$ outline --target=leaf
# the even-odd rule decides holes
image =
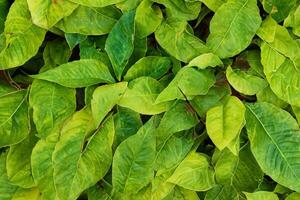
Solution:
[[[0,69],[7,69],[16,67],[22,65],[36,54],[44,39],[46,31],[43,29],[38,27],[31,22],[31,17],[26,0],[16,0],[10,8],[5,24],[4,34],[5,38],[5,45],[4,49],[0,53]]]
[[[112,198],[109,190],[111,186],[104,182],[101,182],[102,185],[99,185],[97,184],[87,190],[88,200],[112,200]],[[103,185],[105,186],[102,186]]]
[[[35,136],[33,131],[27,138],[20,143],[11,146],[8,153],[6,162],[7,174],[9,181],[15,185],[16,185],[23,188],[30,188],[35,186],[31,171],[31,161],[30,159],[32,150],[38,139]]]
[[[137,132],[141,127],[143,125],[142,122],[140,115],[136,112],[127,108],[125,108],[118,106],[117,108],[117,112],[114,116],[115,132],[114,149],[123,141],[127,139],[128,137],[137,133]]]
[[[127,82],[122,82],[114,84],[101,86],[95,89],[91,102],[91,106],[93,118],[95,123],[95,126],[99,126],[102,121],[108,113],[119,101],[122,97],[124,93],[127,88]]]
[[[170,182],[182,187],[186,189],[197,191],[206,191],[213,187],[215,183],[214,180],[214,172],[210,165],[209,166],[208,158],[202,154],[194,152],[192,152],[184,159],[176,169],[172,176],[168,179],[168,182]]]
[[[227,148],[222,151],[215,151],[213,158],[218,157],[215,164],[215,174],[217,183],[224,185],[229,185],[233,187],[238,191],[254,192],[262,181],[263,177],[263,173],[260,168],[252,154],[250,150],[250,145],[242,147],[237,157],[232,153]]]
[[[65,64],[60,65],[60,66],[42,73],[35,75],[30,76],[37,79],[45,80],[59,84],[66,87],[75,88],[84,87],[101,83],[113,83],[114,80],[109,71],[106,65],[99,61],[92,59],[82,59],[82,60],[70,62]]]
[[[29,9],[32,17],[32,20],[34,24],[43,28],[48,29],[55,25],[55,24],[63,18],[69,15],[76,9],[77,5],[68,1],[53,1],[33,0],[27,0]]]
[[[261,51],[262,63],[264,68],[264,72],[272,90],[278,97],[292,105],[300,105],[299,86],[299,78],[298,73],[300,64],[298,52],[299,52],[299,47],[296,41],[290,36],[288,30],[278,24],[270,17],[263,22],[262,27],[258,31],[258,36],[265,41],[261,45]]]
[[[201,54],[209,52],[209,50],[201,40],[197,37],[190,33],[186,30],[187,22],[183,21],[173,20],[175,21],[163,21],[162,23],[155,32],[155,37],[160,46],[168,53],[172,56],[181,61],[186,63],[188,62],[197,56]]]
[[[300,194],[295,192],[294,192],[290,194],[289,194],[287,198],[285,199],[288,200],[296,200],[300,198]]]
[[[20,142],[27,137],[28,133],[29,135],[30,128],[28,112],[28,108],[26,100],[27,96],[27,90],[17,90],[0,96],[0,134],[1,136],[0,147],[16,144]]]
[[[6,168],[6,161],[7,153],[4,152],[0,154],[0,196],[1,200],[11,200],[11,199],[18,187],[14,185],[8,180]]]
[[[202,2],[211,10],[215,12],[225,3],[228,1],[226,0],[201,0],[201,2]]]
[[[62,86],[52,83],[46,81],[38,80],[34,80],[30,92],[29,99],[30,105],[33,109],[33,119],[35,123],[38,132],[40,136],[44,138],[51,132],[53,128],[57,127],[61,124],[68,118],[72,115],[76,107],[75,90],[73,89],[66,88]]]
[[[151,56],[149,56],[142,58],[139,60],[133,65],[129,69],[123,79],[127,81],[144,76],[153,77],[151,78],[157,79],[161,78],[163,75],[167,73],[171,66],[171,60],[167,57]]]
[[[284,101],[278,98],[271,89],[270,87],[267,87],[265,88],[256,94],[257,98],[257,101],[260,102],[266,102],[271,103],[279,107],[283,108],[287,107],[288,104]]]
[[[170,83],[159,95],[156,100],[156,103],[159,103],[169,101],[176,99],[185,99],[185,95],[188,99],[190,99],[195,96],[199,95],[203,95],[207,94],[209,90],[213,85],[215,82],[215,78],[213,73],[209,70],[197,70],[193,68],[188,67],[184,67],[186,68],[183,68],[177,73],[175,77]]]
[[[191,111],[189,106],[188,103],[181,101],[176,101],[164,115],[161,121],[157,130],[157,139],[158,145],[160,145],[166,142],[174,133],[189,129],[195,126],[198,122],[197,116]]]
[[[207,40],[207,46],[217,55],[221,58],[226,58],[234,56],[238,54],[247,47],[250,43],[261,23],[261,18],[259,14],[259,10],[257,6],[257,0],[229,0],[225,3],[217,10],[210,23],[210,34]],[[237,41],[236,38],[240,38]],[[219,25],[222,24],[222,26]]]
[[[199,198],[196,192],[194,191],[185,189],[181,187],[175,187],[172,193],[165,198],[163,199],[166,200],[186,200],[184,199],[193,200],[199,200]]]
[[[300,25],[299,21],[300,17],[300,7],[298,4],[297,8],[294,4],[294,9],[292,9],[288,16],[284,21],[284,26],[293,28],[293,33],[298,36],[300,36]],[[292,0],[291,2],[293,2]]]
[[[34,200],[41,200],[41,198],[39,190],[37,188],[33,188],[27,189],[19,188],[16,192],[11,199],[12,200],[29,200],[27,199]]]
[[[279,22],[285,19],[288,15],[295,4],[297,4],[296,0],[292,0],[288,1],[280,0],[272,1],[274,0],[261,0],[264,10],[272,16],[275,20]]]
[[[157,81],[154,79],[150,77],[142,77],[138,78],[133,80],[134,81],[129,82],[128,87],[118,104],[119,105],[123,107],[129,108],[139,113],[147,115],[152,115],[161,113],[167,110],[169,106],[169,104],[167,103],[163,103],[155,104],[155,100],[160,92],[163,90],[163,86]]]
[[[83,5],[89,7],[103,7],[111,5],[122,2],[125,0],[68,0],[77,4]]]
[[[112,150],[111,148],[114,135],[114,126],[112,117],[108,118],[105,124],[100,129],[93,132],[92,120],[90,116],[91,112],[86,108],[74,114],[72,118],[64,127],[61,132],[61,136],[55,147],[52,158],[53,159],[54,177],[54,181],[57,194],[60,199],[75,199],[86,189],[97,183],[108,171],[112,160]]]
[[[300,151],[299,147],[300,139],[299,133],[300,135],[299,127],[295,119],[287,112],[268,103],[258,103],[254,104],[247,104],[246,119],[246,125],[252,153],[263,171],[274,180],[284,186],[296,191],[300,191],[299,178],[300,177],[299,172],[298,157],[300,157]]]
[[[278,196],[275,193],[263,191],[259,191],[254,193],[250,193],[244,192],[245,196],[246,194],[247,200],[279,200]]]
[[[214,67],[218,66],[223,65],[223,64],[219,57],[211,53],[205,53],[191,60],[187,66],[192,67],[197,67],[199,69],[204,69],[208,67]]]
[[[221,105],[219,105],[208,110],[206,117],[206,124],[207,132],[209,136],[215,145],[221,150],[225,148],[233,139],[237,137],[245,123],[245,107],[241,101],[236,97],[232,96],[225,100],[225,102]]]
[[[154,6],[152,2],[149,0],[145,0],[141,2],[137,8],[135,17],[136,31],[137,36],[141,38],[146,37],[153,33],[155,31],[162,21],[163,17],[162,12],[158,6]]]
[[[240,198],[238,192],[233,186],[227,185],[217,185],[214,187],[206,193],[205,198],[205,200],[240,200]]]
[[[56,24],[56,28],[57,27],[66,33],[76,33],[86,35],[104,35],[110,32],[112,28],[117,21],[120,16],[120,14],[118,10],[111,6],[107,7],[100,8],[96,8],[83,6],[79,6],[72,14],[63,18],[60,22]]]
[[[134,49],[134,45],[135,25],[134,21],[135,13],[132,11],[128,11],[130,12],[125,13],[114,26],[109,34],[105,45],[105,49],[110,59],[116,76],[118,80],[120,80],[123,72],[128,61]]]
[[[154,0],[154,2],[162,4],[166,7],[166,11],[169,18],[173,18],[186,21],[191,20],[193,20],[197,18],[199,13],[201,9],[201,2],[197,1],[176,0]]]
[[[261,91],[268,86],[268,82],[263,79],[257,76],[253,75],[250,74],[244,71],[237,69],[233,69],[229,66],[228,65],[226,72],[226,76],[230,84],[234,89],[243,94],[248,95],[254,95]]]
[[[53,131],[53,133],[49,136],[48,136],[46,140],[39,140],[36,144],[32,151],[31,159],[32,173],[34,180],[42,194],[42,199],[45,200],[58,200],[58,199],[55,188],[53,174],[53,164],[52,155],[55,148],[56,142],[57,144],[59,132]]]
[[[136,134],[129,137],[120,144],[116,150],[113,158],[112,171],[112,181],[113,187],[116,192],[120,192],[128,194],[135,194],[142,188],[148,184],[151,180],[153,176],[153,164],[155,157],[156,145],[154,132],[157,123],[157,119],[153,118],[143,126],[139,130]]]
[[[66,41],[67,42],[69,47],[71,48],[69,49],[73,49],[74,47],[87,39],[87,37],[88,36],[74,33],[65,33],[65,37]]]

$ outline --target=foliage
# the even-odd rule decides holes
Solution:
[[[300,0],[43,0],[0,0],[0,200],[230,200],[300,200]]]

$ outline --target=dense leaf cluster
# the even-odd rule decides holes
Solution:
[[[300,0],[0,0],[0,200],[201,200],[300,200]]]

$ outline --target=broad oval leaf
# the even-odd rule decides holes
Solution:
[[[73,3],[69,1],[55,1],[35,0],[27,0],[29,9],[31,13],[33,23],[36,25],[46,29],[48,29],[55,25],[58,21],[65,17],[69,15],[75,10],[78,5]]]
[[[250,43],[261,23],[261,19],[257,5],[257,0],[230,0],[225,3],[217,10],[210,23],[210,34],[207,40],[207,46],[217,55],[221,58],[225,58],[235,56],[247,47]],[[240,38],[237,41],[236,38]]]
[[[257,34],[264,41],[261,45],[261,53],[262,63],[264,68],[264,72],[272,90],[278,97],[292,105],[300,106],[300,80],[298,75],[299,73],[300,60],[299,54],[300,48],[296,41],[289,34],[288,30],[282,26],[278,25],[275,20],[270,17],[268,17],[263,23]]]
[[[232,87],[239,92],[246,95],[254,95],[261,91],[268,86],[268,84],[266,80],[260,77],[251,74],[245,71],[244,71],[237,69],[233,69],[229,66],[228,66],[226,71],[226,75],[227,79]]]
[[[40,80],[34,80],[31,86],[30,90],[29,101],[30,105],[33,109],[33,120],[35,124],[38,133],[41,138],[46,138],[51,131],[60,125],[68,118],[72,115],[76,108],[75,89],[67,88],[51,82]]]
[[[135,19],[136,27],[136,32],[137,36],[141,38],[146,37],[154,32],[160,24],[163,18],[162,12],[158,6],[154,6],[153,4],[154,3],[149,0],[145,0],[141,2],[137,8],[136,13]]]
[[[116,76],[118,80],[120,80],[127,63],[134,50],[134,41],[135,29],[135,25],[134,21],[135,13],[134,11],[130,11],[126,13],[125,13],[114,26],[108,36],[107,40],[105,44],[105,49],[110,59]]]
[[[206,118],[206,122],[207,132],[209,136],[215,145],[221,150],[225,148],[233,139],[237,137],[245,123],[245,107],[241,101],[237,97],[231,96],[225,100],[223,104],[212,108],[207,112]]]
[[[154,117],[143,126],[139,130],[135,135],[131,136],[125,140],[120,144],[116,150],[113,158],[112,171],[112,182],[114,190],[118,192],[129,194],[135,194],[142,188],[148,184],[151,180],[154,174],[153,171],[153,164],[155,157],[156,147],[155,130],[157,123],[157,119]]]
[[[62,19],[56,26],[57,27],[62,30],[66,33],[77,33],[85,35],[103,35],[109,33],[114,25],[117,21],[120,16],[119,11],[115,8],[111,6],[102,8],[96,8],[83,6],[79,6],[72,14]]]
[[[158,79],[160,78],[170,69],[171,65],[171,60],[167,57],[152,56],[149,56],[142,58],[139,60],[133,65],[130,68],[127,72],[124,78],[127,81],[144,76],[153,77],[151,78]]]
[[[30,76],[37,79],[46,80],[52,82],[57,83],[63,86],[73,88],[77,88],[84,87],[101,83],[113,83],[114,80],[109,71],[107,66],[101,62],[97,60],[89,59],[82,59],[82,60],[70,62],[49,70],[36,75]]]
[[[61,199],[75,199],[86,189],[97,183],[108,171],[112,160],[112,148],[111,150],[114,134],[114,126],[112,117],[108,118],[105,124],[98,130],[92,133],[93,129],[94,131],[93,120],[91,117],[91,113],[88,108],[86,108],[74,114],[74,115],[62,129],[60,138],[55,147],[52,158],[53,159],[54,177],[54,182],[58,197]]]
[[[206,191],[210,189],[214,186],[215,183],[214,178],[214,172],[212,168],[209,163],[207,156],[200,153],[194,152],[192,152],[182,161],[176,169],[173,174],[168,180],[168,182],[170,182],[180,186],[187,189],[197,191]]]
[[[35,184],[32,176],[31,167],[31,156],[32,150],[36,143],[38,139],[34,134],[36,132],[32,131],[27,138],[20,143],[11,146],[8,153],[6,165],[7,169],[7,175],[10,182],[20,187],[25,188],[30,188],[35,186]]]
[[[128,87],[118,104],[121,106],[129,108],[139,113],[148,115],[152,115],[161,113],[167,110],[169,106],[169,103],[163,103],[155,104],[155,101],[159,93],[163,90],[163,86],[156,80],[150,77],[141,77],[139,78],[132,80],[134,81],[129,82]]]
[[[199,56],[198,56],[191,60],[187,66],[192,67],[196,67],[200,69],[204,69],[208,67],[214,67],[218,66],[223,65],[223,63],[220,59],[219,57],[212,53],[206,53]]]
[[[246,126],[251,146],[251,150],[255,158],[263,171],[273,179],[282,185],[296,191],[300,191],[300,151],[300,134],[299,127],[295,119],[287,112],[269,103],[258,103],[254,104],[247,104],[246,119]]]
[[[170,83],[159,95],[156,100],[156,103],[159,103],[169,101],[176,99],[183,99],[187,98],[190,99],[198,95],[203,95],[207,94],[209,90],[213,85],[215,82],[215,77],[213,73],[213,71],[207,70],[197,70],[193,68],[188,67],[184,67],[186,68],[183,68],[177,73],[175,77]]]
[[[8,14],[5,24],[4,34],[5,38],[5,45],[4,49],[0,53],[0,69],[7,69],[16,67],[22,65],[31,58],[37,53],[43,41],[45,36],[46,30],[43,29],[33,24],[31,20],[31,17],[26,0],[16,0],[12,5]]]
[[[92,113],[96,127],[99,126],[102,121],[108,113],[119,101],[127,88],[127,82],[121,82],[116,84],[104,85],[99,87],[95,89],[91,102],[91,105]]]
[[[0,132],[1,138],[0,143],[0,147],[6,146],[18,143],[22,141],[29,134],[30,128],[29,120],[28,105],[26,101],[27,95],[27,90],[20,90],[14,91],[0,96]]]
[[[201,40],[197,37],[193,35],[186,30],[187,22],[183,21],[164,21],[158,28],[155,32],[155,37],[160,46],[165,50],[172,56],[179,60],[187,63],[188,62],[197,56],[201,54],[209,52],[209,50]]]

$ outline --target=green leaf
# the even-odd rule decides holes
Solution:
[[[295,119],[287,112],[268,103],[257,103],[255,104],[247,104],[246,119],[246,125],[252,153],[263,171],[273,179],[280,184],[293,190],[300,191],[299,179],[300,175],[299,167],[300,149],[300,140],[299,133],[300,135],[299,127]]]
[[[18,188],[18,189],[15,193],[11,199],[12,200],[29,200],[27,199],[34,200],[41,200],[41,196],[39,191],[38,188],[34,187],[36,188],[25,189],[21,188]]]
[[[274,193],[273,192],[261,191],[257,191],[259,192],[250,193],[244,192],[245,196],[246,194],[247,200],[279,200],[278,196]]]
[[[278,97],[292,105],[299,106],[300,104],[300,82],[298,74],[300,63],[299,57],[299,53],[300,48],[296,41],[290,36],[288,31],[284,27],[277,24],[275,20],[270,17],[268,17],[263,23],[257,34],[264,41],[261,45],[261,51],[262,63],[264,68],[264,72],[272,90]]]
[[[169,106],[169,103],[163,103],[155,104],[155,100],[160,92],[163,90],[163,86],[157,81],[154,79],[150,77],[141,77],[139,78],[132,80],[134,81],[129,82],[128,87],[118,104],[119,105],[124,107],[129,108],[139,113],[147,115],[152,115],[161,113],[167,110]]]
[[[278,98],[271,89],[270,87],[267,87],[265,88],[256,94],[257,98],[257,101],[260,102],[266,102],[271,103],[279,107],[284,108],[288,106],[288,104],[284,101]]]
[[[257,189],[263,178],[263,173],[260,168],[252,154],[250,150],[250,145],[248,145],[243,147],[237,157],[232,153],[227,148],[222,151],[215,151],[213,158],[218,157],[215,164],[215,174],[217,183],[224,185],[229,185],[233,187],[238,191],[242,191],[253,192]]]
[[[140,128],[143,125],[142,122],[140,115],[136,112],[127,108],[125,108],[118,106],[117,108],[117,112],[114,116],[115,131],[115,135],[114,148],[115,150],[119,144],[130,136],[135,134]]]
[[[163,75],[167,73],[171,66],[171,61],[168,57],[150,56],[146,56],[148,57],[144,57],[139,60],[133,65],[129,69],[124,77],[126,81],[132,80],[139,77],[144,76],[153,77],[151,78],[157,79],[161,78]]]
[[[29,134],[30,128],[28,112],[28,108],[26,100],[27,96],[27,90],[17,90],[0,96],[0,134],[1,136],[0,147],[16,144],[22,141]]]
[[[166,11],[169,18],[173,18],[185,21],[189,20],[193,20],[197,18],[199,13],[201,9],[201,2],[197,1],[176,0],[153,0],[154,2],[162,4],[166,7]]]
[[[187,66],[192,67],[197,67],[199,69],[204,69],[208,67],[214,67],[218,66],[223,65],[223,62],[221,61],[219,57],[211,53],[205,53],[191,60]]]
[[[288,200],[296,200],[300,198],[300,193],[292,192],[294,193],[289,194],[287,198],[285,199]]]
[[[259,10],[257,6],[257,0],[229,0],[225,3],[217,10],[210,23],[210,34],[207,40],[207,46],[217,55],[221,58],[226,58],[231,57],[236,55],[246,48],[250,43],[261,23],[261,18],[259,14]],[[235,39],[238,38],[238,40]]]
[[[160,145],[166,143],[170,136],[172,136],[174,133],[189,129],[197,125],[199,121],[198,120],[196,115],[193,111],[190,106],[187,102],[180,101],[176,101],[164,115],[161,121],[157,130],[157,139],[158,145]],[[163,147],[162,145],[161,148]]]
[[[222,151],[233,139],[237,137],[245,123],[245,107],[241,101],[236,97],[232,96],[227,98],[223,104],[214,107],[208,110],[206,117],[206,122],[207,132],[209,136],[215,145]]]
[[[82,5],[89,7],[104,7],[110,5],[116,4],[117,3],[125,1],[123,0],[69,0],[69,1]]]
[[[44,138],[56,127],[60,125],[68,118],[72,115],[75,110],[76,106],[75,91],[74,89],[66,88],[57,84],[45,81],[39,80],[34,80],[31,87],[30,91],[29,100],[30,105],[33,109],[33,119],[36,126],[37,131],[40,136]]]
[[[101,83],[113,83],[114,80],[109,71],[106,65],[99,61],[92,59],[82,59],[82,60],[70,62],[49,70],[36,75],[30,76],[37,79],[45,80],[59,84],[63,86],[73,88],[77,88],[84,87]]]
[[[185,189],[181,187],[176,186],[170,195],[169,195],[165,198],[162,200],[199,200],[199,198],[196,192],[191,190]]]
[[[56,26],[57,27],[66,33],[76,33],[86,35],[103,35],[109,33],[114,25],[117,21],[120,16],[120,14],[118,10],[112,6],[100,8],[87,7],[83,6],[79,6],[72,14],[62,19]]]
[[[110,59],[116,76],[118,80],[120,80],[126,65],[134,49],[135,22],[134,24],[134,22],[135,12],[132,11],[125,13],[114,26],[109,34],[105,45],[105,49]]]
[[[199,95],[203,95],[207,94],[209,90],[213,85],[215,82],[215,77],[212,70],[197,70],[193,68],[188,67],[184,67],[186,68],[183,68],[177,73],[175,77],[170,83],[159,95],[156,100],[156,103],[159,103],[169,101],[176,99],[185,99],[186,96],[189,100],[190,99],[195,96]]]
[[[136,32],[137,36],[141,38],[146,37],[153,33],[155,31],[162,21],[163,17],[162,12],[159,7],[153,5],[153,3],[149,0],[145,0],[141,2],[137,8],[136,13],[135,19],[136,27]]]
[[[111,150],[114,134],[114,126],[112,117],[108,118],[104,125],[94,132],[92,127],[93,121],[91,117],[91,112],[86,108],[74,114],[72,118],[63,128],[61,132],[61,136],[55,147],[52,158],[53,159],[54,177],[54,181],[57,194],[60,199],[75,199],[86,189],[97,183],[108,171],[112,160],[112,148]]]
[[[228,185],[217,185],[207,192],[205,196],[205,200],[240,200],[240,197],[237,190],[232,186],[227,184]]]
[[[10,8],[5,24],[4,34],[5,38],[5,45],[4,49],[0,53],[0,69],[7,69],[16,67],[22,65],[31,58],[37,53],[44,39],[46,31],[43,29],[38,27],[31,22],[31,17],[26,0],[16,0]]]
[[[170,182],[187,189],[197,191],[206,191],[213,187],[215,183],[214,180],[214,172],[212,168],[209,163],[208,158],[204,155],[200,153],[192,152],[184,159],[176,169],[172,176],[168,179],[168,182]]]
[[[55,148],[55,146],[58,140],[59,132],[56,130],[51,133],[52,134],[45,139],[47,140],[39,140],[36,144],[32,151],[31,157],[31,161],[32,175],[37,186],[42,194],[42,199],[45,200],[58,200],[58,199],[55,188],[53,174],[53,164],[52,155]]]
[[[71,48],[69,49],[73,49],[74,47],[87,39],[87,36],[85,35],[73,33],[65,33],[65,37],[66,41],[67,42],[69,47]]]
[[[167,52],[172,56],[181,61],[186,63],[188,62],[197,56],[201,54],[209,52],[209,50],[201,40],[197,37],[187,31],[187,22],[183,21],[173,20],[175,21],[164,21],[158,28],[155,32],[155,37],[160,46]]]
[[[226,0],[201,0],[201,2],[202,2],[211,10],[215,12],[225,3],[228,1]]]
[[[97,184],[88,189],[87,192],[88,200],[112,200],[112,198],[110,194],[110,188],[111,186],[105,182],[101,182],[100,184]]]
[[[36,25],[46,29],[48,29],[55,25],[55,24],[63,18],[70,15],[76,8],[78,5],[68,1],[54,1],[34,0],[27,0],[29,9],[31,13],[33,23]]]
[[[0,158],[0,199],[3,200],[11,200],[14,194],[18,187],[14,185],[9,181],[7,176],[6,161],[7,153],[3,152],[3,154],[1,151]]]
[[[284,20],[288,15],[297,2],[296,0],[284,1],[286,0],[275,0],[277,1],[271,0],[260,0],[262,3],[264,10],[272,16],[276,21],[280,22]]]
[[[300,35],[300,5],[296,6],[298,7],[294,6],[294,9],[290,12],[288,17],[286,18],[284,22],[284,26],[293,28],[293,33],[299,37]],[[292,0],[291,2],[293,2]]]
[[[233,69],[229,66],[228,66],[226,71],[226,75],[227,79],[232,87],[239,92],[246,95],[254,95],[261,91],[268,86],[268,85],[267,81],[262,78],[258,77],[259,76],[252,75],[249,73],[248,72],[237,69]]]
[[[113,158],[112,173],[112,181],[113,187],[115,191],[124,193],[129,194],[135,194],[142,188],[148,184],[151,180],[153,176],[153,161],[154,163],[156,149],[155,128],[157,124],[157,119],[153,118],[143,126],[139,130],[135,135],[131,136],[122,142],[117,148]]]
[[[34,132],[32,132],[27,138],[20,143],[11,146],[8,153],[7,158],[6,169],[7,167],[7,174],[9,181],[13,184],[23,188],[30,188],[35,186],[35,184],[33,180],[31,169],[31,156],[32,150],[36,143],[38,138],[35,137]]]
[[[99,126],[102,121],[108,113],[119,101],[122,97],[124,93],[127,88],[127,82],[122,82],[114,84],[101,86],[95,89],[91,102],[91,106],[93,118],[94,118],[95,126]]]
[[[211,108],[218,105],[222,99],[223,99],[231,95],[231,90],[229,85],[226,84],[222,86],[218,86],[216,85],[210,88],[207,94],[197,96],[190,101],[192,106],[196,111],[198,115],[204,118],[206,114],[207,111]]]

